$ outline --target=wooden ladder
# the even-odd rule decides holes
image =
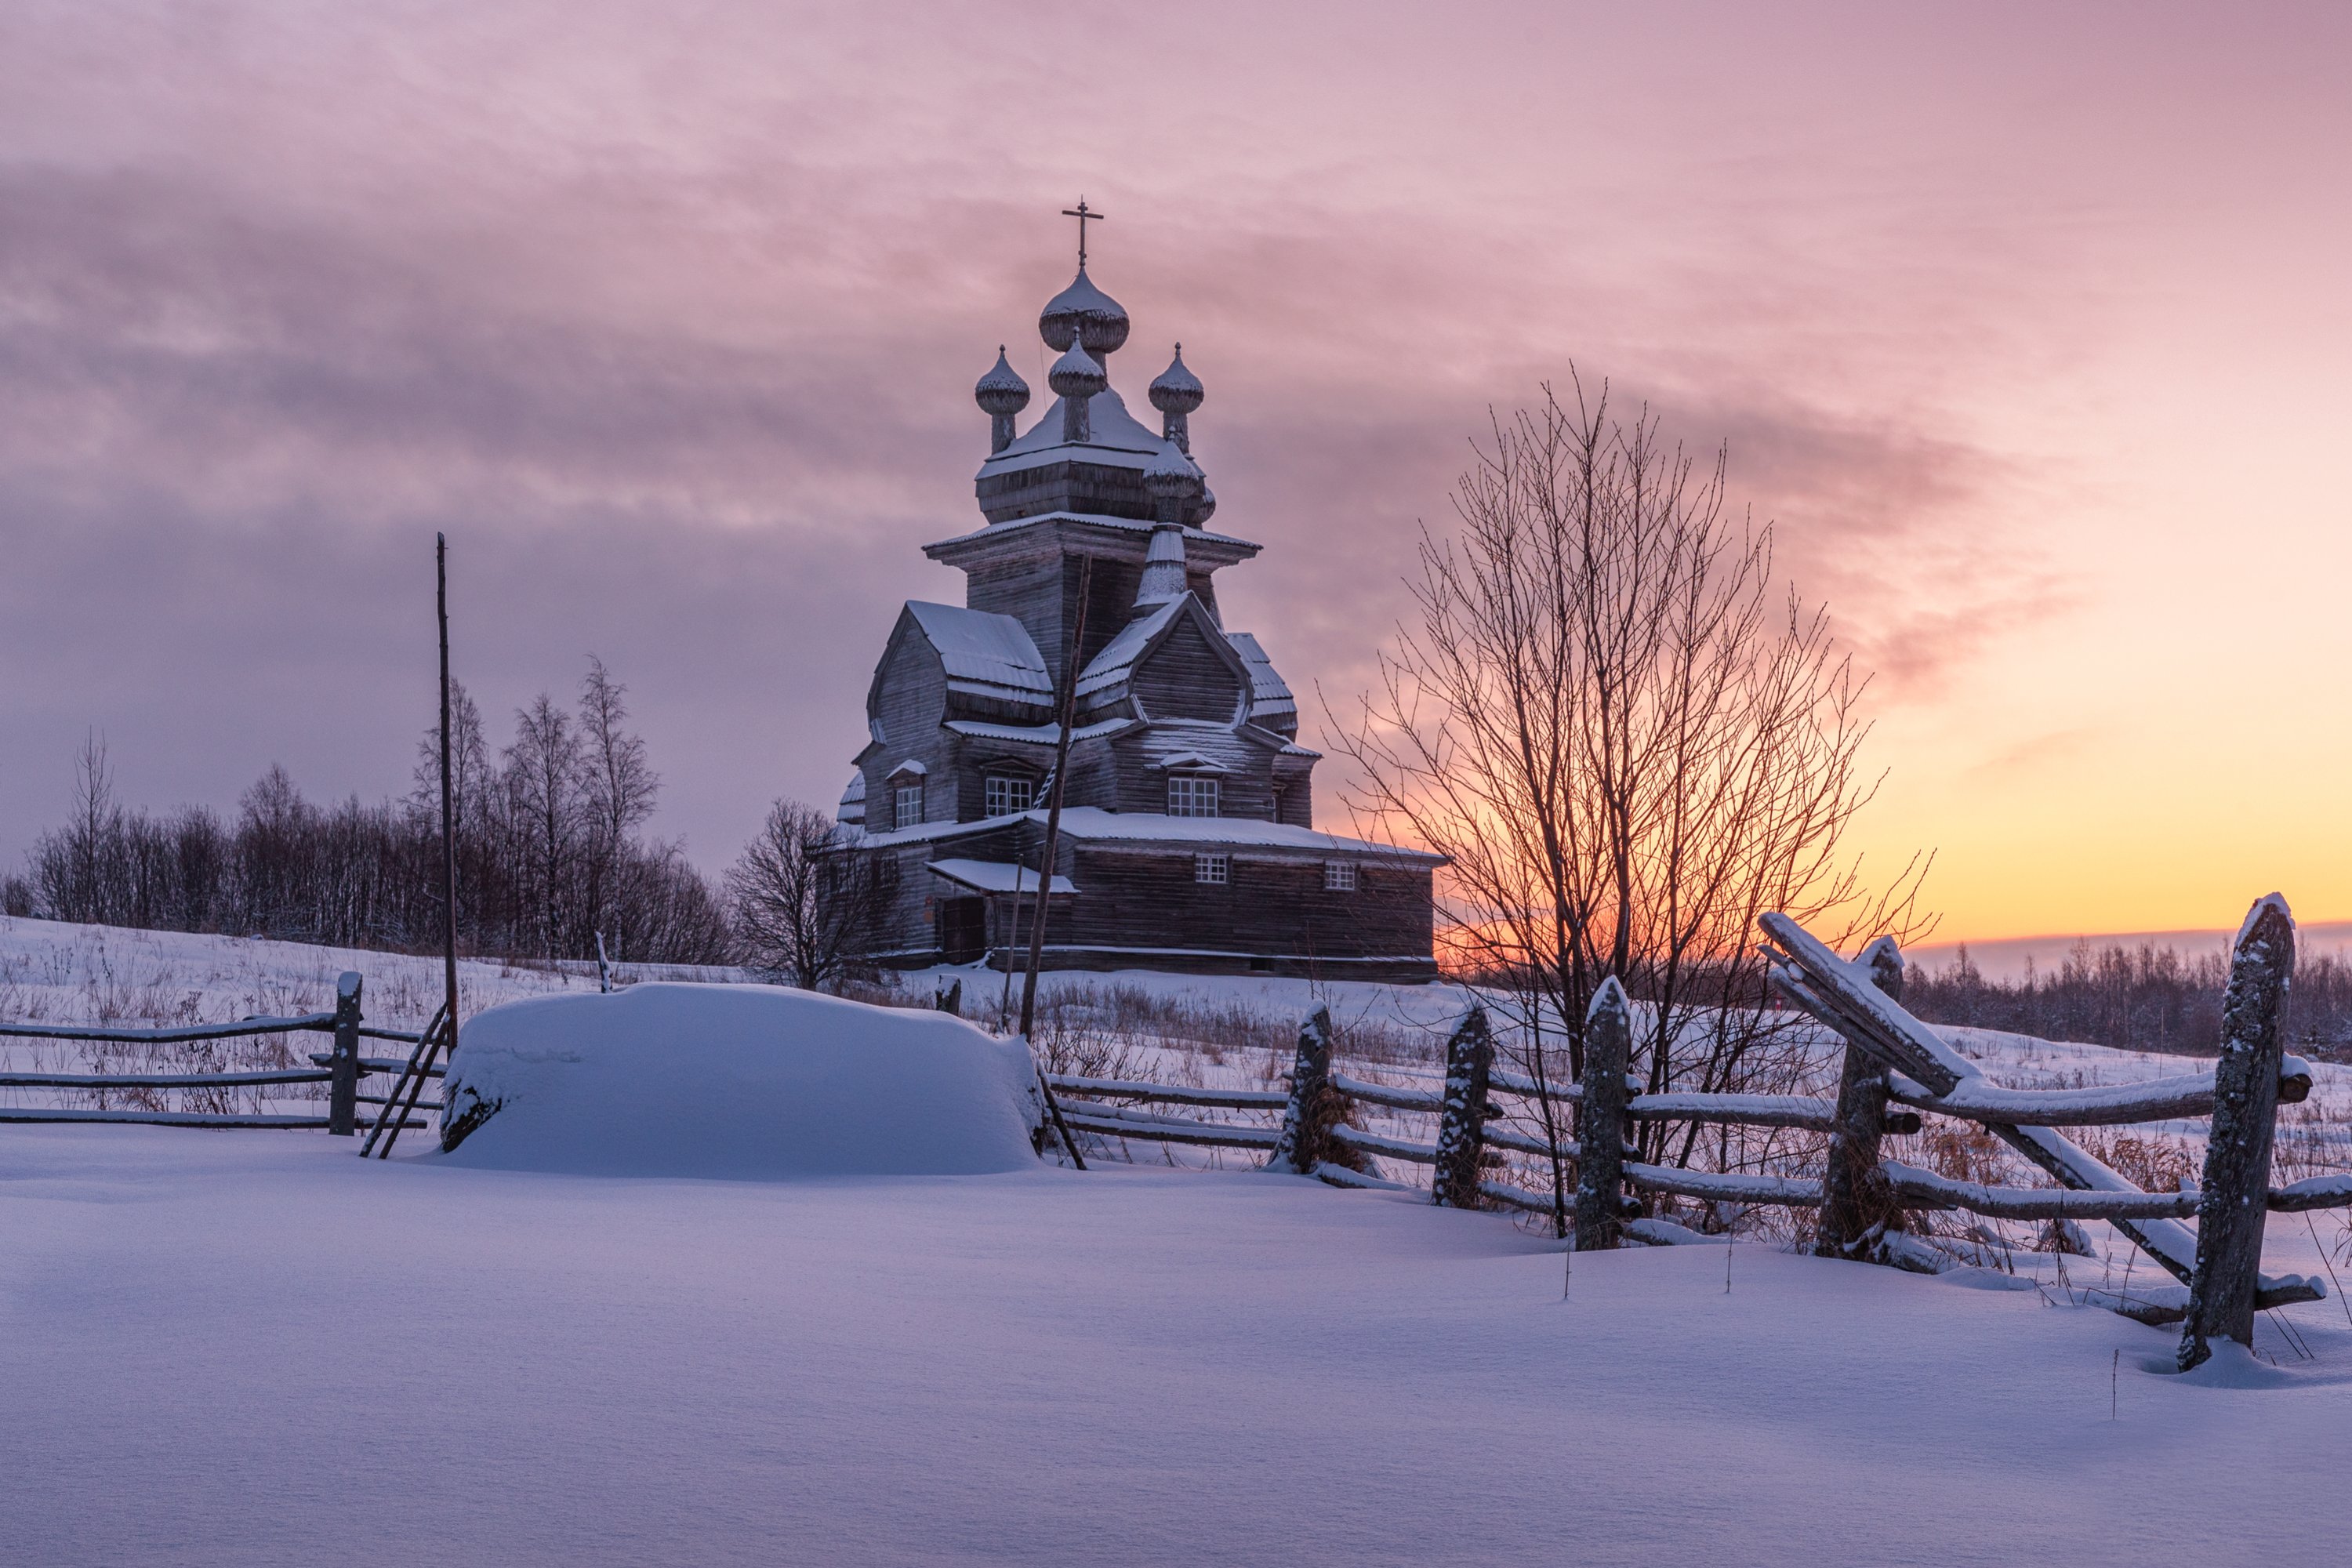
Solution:
[[[436,1058],[440,1056],[453,1031],[446,1004],[438,1008],[421,1035],[358,1152],[361,1158],[387,1159],[400,1131],[407,1125],[407,1118],[415,1107]]]

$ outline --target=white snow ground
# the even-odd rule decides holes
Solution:
[[[1742,1245],[1580,1256],[1563,1299],[1563,1258],[1504,1221],[1276,1176],[1123,1168],[998,1176],[745,1183],[600,1178],[459,1169],[427,1158],[362,1163],[320,1135],[12,1127],[0,1141],[0,1541],[26,1564],[304,1563],[361,1558],[512,1563],[2315,1563],[2340,1560],[2352,1511],[2352,1330],[2301,1308],[2315,1361],[2273,1367],[2228,1359],[2187,1378],[2163,1374],[2175,1338],[2097,1310]]]
[[[386,1163],[315,1133],[6,1126],[0,1149],[0,1561],[37,1564],[310,1563],[352,1556],[492,1563],[2335,1563],[2352,1522],[2352,1331],[2340,1298],[2263,1315],[2260,1361],[2227,1354],[2187,1379],[2168,1373],[2176,1335],[2068,1302],[2049,1254],[2015,1258],[2043,1280],[1973,1270],[1930,1279],[1741,1244],[1622,1251],[1569,1260],[1510,1220],[1260,1173],[1108,1166],[986,1176],[713,1182],[467,1169],[412,1139]],[[15,921],[0,925],[0,1014],[87,1018],[94,997],[129,1021],[313,1007],[354,966],[397,1023],[431,1000],[431,961]],[[1961,1042],[2005,1083],[2118,1081],[2188,1070],[2186,1060],[1975,1037]],[[1443,992],[1331,986],[1335,1011],[1442,1021]],[[593,977],[468,965],[469,1004],[593,984]],[[1303,982],[1150,982],[1301,1011]],[[2273,1271],[2320,1271],[2321,1247],[2277,1215],[2267,1257]],[[2322,1068],[2319,1099],[2339,1105],[2352,1075]]]

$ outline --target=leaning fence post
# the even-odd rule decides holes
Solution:
[[[1302,1025],[1297,1038],[1291,1089],[1280,1137],[1269,1161],[1269,1169],[1286,1169],[1301,1175],[1309,1174],[1328,1157],[1328,1128],[1337,1118],[1330,1103],[1335,1095],[1329,1084],[1331,1026],[1327,1007],[1319,1006]]]
[[[1491,1033],[1484,1007],[1474,1002],[1450,1037],[1446,1052],[1446,1073],[1435,1163],[1433,1197],[1436,1205],[1464,1208],[1479,1207],[1483,1126],[1487,1111],[1493,1049]]]
[[[1631,1005],[1616,975],[1605,978],[1593,994],[1586,1020],[1583,1070],[1580,1091],[1575,1250],[1580,1252],[1613,1247],[1619,1239],[1623,1217],[1623,1161],[1629,1094],[1626,1076],[1631,1052]]]
[[[359,1072],[359,1034],[362,978],[358,972],[345,972],[339,977],[334,1024],[334,1040],[331,1056],[330,1115],[330,1134],[348,1137],[356,1131],[356,1092]]]
[[[2235,944],[2224,1005],[2210,1131],[2199,1205],[2196,1261],[2178,1365],[2185,1372],[2210,1356],[2209,1339],[2222,1336],[2251,1347],[2266,1210],[2279,1080],[2284,1047],[2283,1002],[2294,973],[2295,939],[2294,923],[2284,899],[2273,893],[2257,900],[2242,924]]]
[[[1823,1197],[1813,1251],[1820,1257],[1855,1258],[1900,1220],[1900,1205],[1880,1166],[1880,1148],[1887,1120],[1886,1070],[1883,1063],[1848,1041],[1845,1048],[1832,1131],[1824,1169]],[[1903,987],[1904,962],[1895,939],[1884,935],[1869,944],[1856,961],[1881,992],[1899,1002]]]

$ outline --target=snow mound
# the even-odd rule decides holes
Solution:
[[[530,997],[490,1008],[466,1025],[446,1088],[445,1158],[462,1165],[585,1173],[741,1178],[865,1174],[959,1174],[1006,1171],[1036,1165],[1032,1132],[1041,1110],[1026,1048],[941,1013],[883,1008],[803,991],[749,984],[643,984],[615,994]]]

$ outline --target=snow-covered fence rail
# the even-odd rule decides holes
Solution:
[[[346,971],[338,981],[337,1006],[333,1011],[279,1016],[251,1016],[233,1023],[139,1028],[96,1025],[0,1022],[0,1037],[134,1045],[183,1045],[268,1035],[331,1034],[333,1049],[308,1056],[313,1067],[194,1073],[102,1073],[0,1072],[0,1089],[37,1089],[90,1094],[228,1090],[318,1084],[328,1085],[327,1114],[292,1114],[121,1107],[0,1106],[0,1123],[126,1123],[180,1127],[310,1129],[347,1136],[356,1132],[358,1104],[386,1104],[389,1097],[360,1093],[359,1085],[369,1075],[402,1072],[405,1062],[359,1056],[362,1038],[418,1044],[422,1035],[367,1025],[361,1011],[362,976]],[[403,1110],[403,1127],[423,1128],[428,1123],[404,1120],[415,1110],[438,1111],[435,1102],[414,1102]]]

